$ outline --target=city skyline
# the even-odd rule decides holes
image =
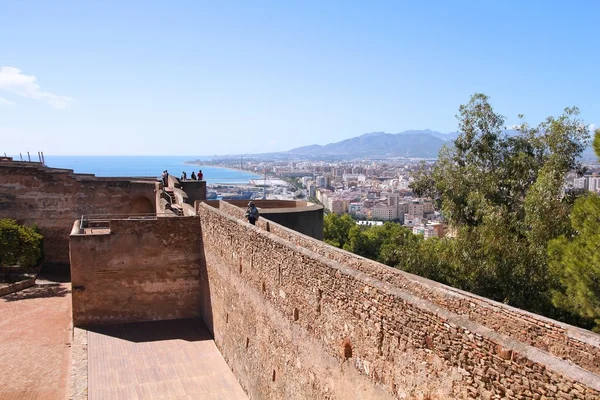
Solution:
[[[268,153],[315,144],[324,145],[375,131],[394,133],[414,129],[430,129],[445,133],[458,130],[454,115],[475,91],[487,94],[496,110],[507,117],[507,127],[519,123],[517,115],[524,112],[528,122],[535,125],[549,115],[558,116],[566,106],[579,106],[582,119],[593,128],[600,124],[599,78],[595,68],[599,63],[600,40],[594,28],[600,6],[593,2],[579,1],[564,8],[539,2],[490,4],[463,1],[450,5],[440,1],[423,5],[389,2],[369,6],[338,3],[231,3],[227,6],[196,2],[162,3],[112,2],[100,4],[17,2],[4,3],[0,17],[0,37],[9,38],[0,42],[0,151],[13,154],[43,150],[47,155],[199,155]]]

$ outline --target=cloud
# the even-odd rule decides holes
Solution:
[[[12,102],[1,97],[0,98],[0,106],[9,106],[14,105],[14,102]]]
[[[45,101],[55,108],[60,109],[68,108],[72,100],[70,97],[57,95],[52,93],[41,91],[41,87],[36,82],[36,77],[33,75],[23,75],[19,69],[12,67],[4,66],[0,68],[0,90],[18,95],[22,97],[38,100]],[[5,104],[1,100],[0,104]]]
[[[594,124],[590,124],[589,127],[590,132],[594,133],[596,129],[600,128],[598,125]]]

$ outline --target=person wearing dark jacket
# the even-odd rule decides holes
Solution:
[[[255,225],[256,222],[259,218],[259,212],[254,203],[251,200],[248,205],[245,215],[248,220],[249,224]]]

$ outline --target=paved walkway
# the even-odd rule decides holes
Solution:
[[[70,309],[71,305],[70,284],[44,280],[40,280],[36,286],[0,298],[0,400],[56,400],[67,399],[67,380],[70,361]]]
[[[246,395],[220,353],[202,322],[198,320],[176,320],[115,325],[88,331],[87,341],[88,349],[88,400],[107,399],[124,399],[128,400],[143,399],[221,399],[225,400],[247,399]]]

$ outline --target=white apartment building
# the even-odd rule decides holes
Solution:
[[[573,188],[586,190],[594,192],[600,192],[600,176],[592,175],[587,175],[589,176],[577,177],[573,178]]]
[[[600,176],[592,176],[588,177],[588,190],[594,192],[600,192]]]
[[[585,177],[581,177],[577,178],[574,178],[573,183],[573,187],[576,189],[587,189],[587,178]]]

